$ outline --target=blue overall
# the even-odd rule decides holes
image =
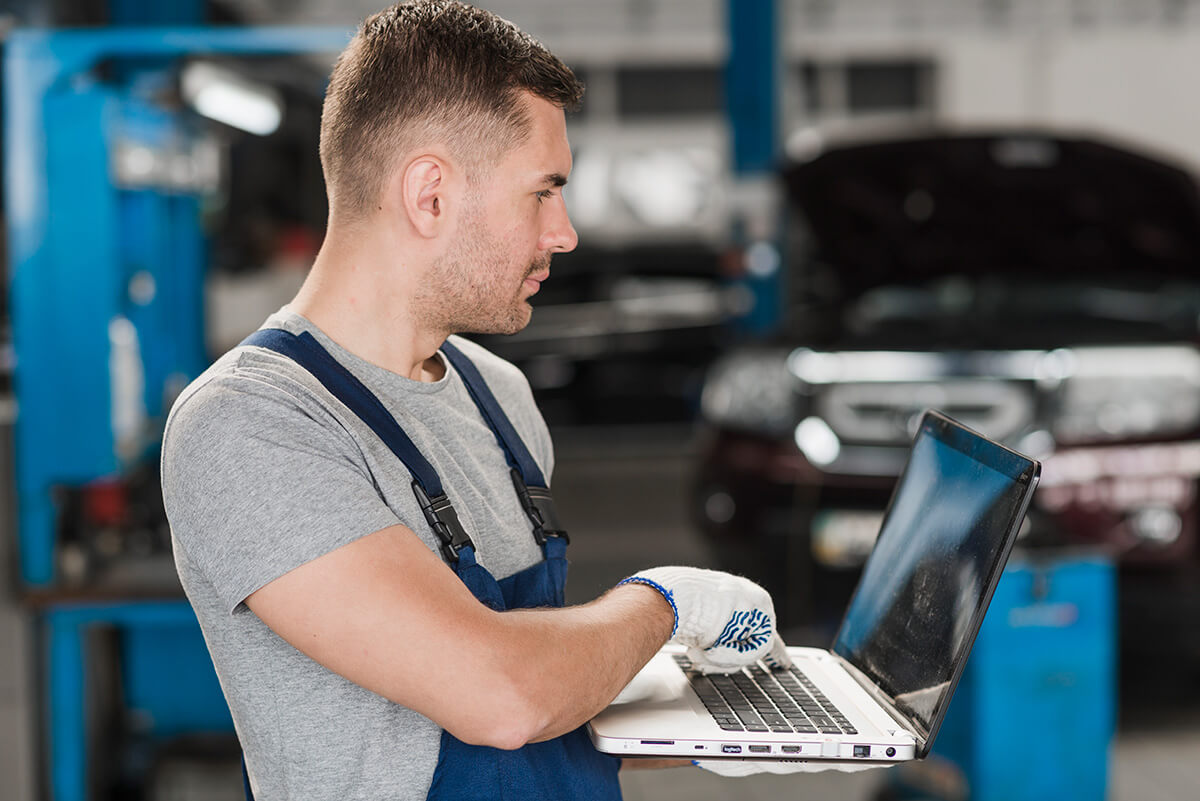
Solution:
[[[544,476],[475,366],[452,343],[445,342],[441,350],[459,374],[485,421],[490,426],[510,465],[514,487],[531,522],[536,541],[543,547],[544,560],[498,582],[477,560],[473,544],[443,492],[440,478],[378,399],[307,332],[297,335],[278,329],[262,329],[241,343],[270,349],[297,361],[368,425],[413,474],[413,490],[430,525],[441,542],[443,556],[475,597],[494,610],[563,606],[567,572],[566,533],[559,522]],[[566,735],[511,751],[465,744],[443,729],[438,761],[427,798],[433,801],[510,799],[556,801],[619,801],[621,795],[617,775],[619,760],[596,751],[582,726]],[[246,798],[253,799],[246,776]]]

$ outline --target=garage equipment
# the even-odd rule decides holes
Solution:
[[[14,435],[21,594],[35,616],[42,639],[48,796],[60,801],[82,801],[108,768],[90,758],[89,729],[117,716],[117,731],[150,744],[182,733],[233,730],[194,617],[177,586],[158,497],[156,464],[162,425],[173,397],[206,366],[202,298],[207,246],[201,218],[221,179],[221,147],[211,128],[179,104],[176,84],[181,63],[198,55],[336,53],[351,36],[342,29],[252,29],[132,28],[89,31],[15,31],[7,37],[4,55],[6,213],[10,271],[8,278],[17,413]],[[101,708],[107,698],[121,698],[117,709]]]
[[[1011,561],[997,588],[963,678],[947,716],[935,751],[962,769],[970,801],[1103,801],[1106,795],[1116,716],[1116,578],[1111,560],[1098,554],[1026,553]]]

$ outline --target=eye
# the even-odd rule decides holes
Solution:
[[[548,190],[542,190],[536,193],[536,196],[540,205],[545,199],[552,198],[554,194],[553,190],[546,189]]]

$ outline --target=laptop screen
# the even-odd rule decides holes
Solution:
[[[925,414],[907,464],[895,490],[879,535],[832,648],[860,670],[894,700],[897,707],[932,739],[959,673],[955,668],[968,654],[1026,508],[1038,470],[1038,464],[981,437],[934,413]]]

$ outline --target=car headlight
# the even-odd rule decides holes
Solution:
[[[721,360],[712,367],[707,377],[701,399],[702,412],[707,421],[721,425],[776,436],[790,433],[795,424],[797,411],[796,378],[788,369],[787,350],[741,352]]]
[[[1053,429],[1056,439],[1063,442],[1095,442],[1184,434],[1200,425],[1200,354],[1188,346],[1080,348],[1055,352],[1047,355],[1057,360],[1055,369],[1062,381],[1059,391],[1059,405]]]

